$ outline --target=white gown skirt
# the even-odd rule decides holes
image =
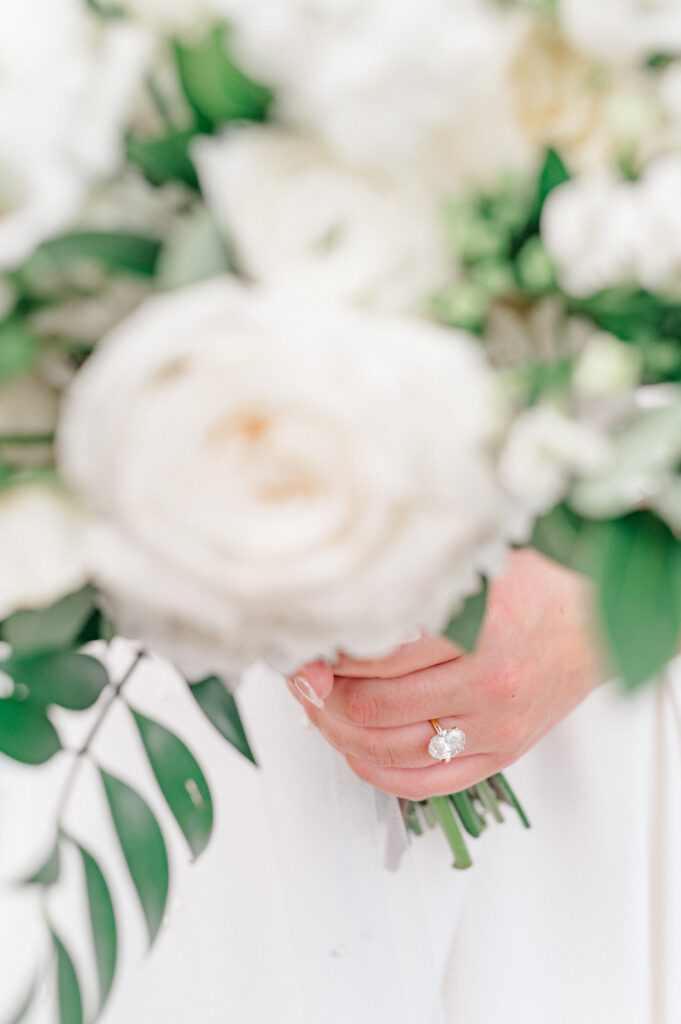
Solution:
[[[207,723],[171,669],[155,659],[141,666],[127,692],[132,705],[176,731],[196,753],[213,788],[216,810],[215,836],[200,860],[194,865],[160,796],[127,712],[120,706],[100,734],[95,752],[100,763],[141,790],[161,820],[171,853],[172,886],[166,922],[152,951],[146,953],[143,924],[93,768],[84,770],[69,809],[68,828],[97,854],[111,883],[119,917],[121,957],[117,982],[101,1024],[266,1024],[487,1024],[601,1024],[608,1014],[620,1024],[670,1024],[681,1019],[681,881],[681,723],[671,683],[624,701],[607,685],[596,693],[508,773],[535,826],[527,833],[512,819],[470,843],[476,866],[466,873],[452,871],[446,841],[436,832],[406,844],[395,802],[360,782],[309,725],[279,678],[263,669],[251,672],[241,693],[242,709],[261,767],[256,769],[233,751]],[[0,874],[7,881],[37,864],[49,841],[53,809],[68,760],[38,770],[0,762]],[[7,884],[0,894],[0,1022],[20,997],[43,943],[37,894],[18,893]],[[78,864],[66,858],[62,879],[50,898],[51,915],[77,962],[87,1002],[93,998],[95,975]],[[27,1024],[56,1024],[52,984],[42,986]],[[122,672],[131,652],[121,641],[110,655],[114,672]]]

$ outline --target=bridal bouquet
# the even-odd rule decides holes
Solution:
[[[286,675],[314,659],[383,657],[416,628],[441,633],[470,651],[483,621],[487,581],[502,573],[508,548],[528,543],[593,578],[597,619],[614,668],[630,689],[655,676],[676,649],[681,623],[681,17],[672,0],[642,9],[634,0],[306,0],[5,0],[0,11],[0,531],[0,753],[29,765],[72,756],[48,856],[24,882],[50,892],[68,844],[82,860],[99,982],[98,1014],[111,988],[118,956],[115,905],[101,867],[62,825],[81,762],[146,650],[166,656],[181,670],[200,709],[229,742],[253,760],[233,694],[241,671],[259,657]],[[153,941],[163,917],[170,870],[162,832],[149,806],[128,783],[101,770],[102,787]],[[212,829],[211,789],[194,755],[166,727],[130,708],[153,772],[194,856],[206,848]],[[477,836],[505,802],[525,816],[501,774],[471,790],[402,808],[412,832],[439,821],[461,867],[470,863],[462,832]],[[63,1024],[80,1024],[84,1011],[78,974],[47,910]],[[113,680],[87,645],[116,634],[135,640],[139,652],[122,678]],[[50,710],[55,706],[94,715],[82,747],[67,752]]]

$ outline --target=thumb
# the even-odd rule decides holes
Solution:
[[[332,668],[325,661],[316,661],[302,666],[291,678],[292,685],[303,698],[317,707],[321,708],[333,689],[334,677]]]

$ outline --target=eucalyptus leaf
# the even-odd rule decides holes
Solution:
[[[160,287],[168,289],[177,289],[226,272],[230,269],[230,262],[223,238],[212,215],[205,206],[198,206],[189,214],[178,222],[162,249],[158,265],[158,279]]]
[[[37,355],[39,346],[36,337],[29,329],[25,322],[18,317],[14,316],[0,323],[0,383],[25,373],[31,369]]]
[[[83,1024],[83,1013],[82,1000],[78,978],[72,961],[66,949],[57,934],[52,929],[52,938],[57,956],[57,967],[59,1018],[60,1024]]]
[[[230,59],[227,53],[227,33],[224,26],[218,26],[193,44],[176,44],[175,49],[176,60],[184,92],[203,125],[214,125],[235,120],[264,121],[273,98],[271,90],[244,75]]]
[[[225,739],[250,761],[257,764],[249,743],[236,702],[233,696],[218,677],[212,676],[199,682],[189,685],[189,689],[204,713]]]
[[[558,505],[546,515],[537,520],[531,542],[531,546],[549,558],[565,566],[573,567],[575,558],[575,549],[581,532],[584,527],[584,521],[566,505]]]
[[[460,613],[452,619],[446,628],[443,635],[465,650],[471,652],[475,647],[478,636],[483,623],[486,606],[488,586],[484,580],[482,588],[478,593],[467,599]]]
[[[109,271],[145,276],[154,275],[160,244],[156,239],[128,232],[96,232],[92,231],[68,234],[49,240],[41,245],[22,271],[30,278],[32,261],[56,271],[60,271],[71,262],[94,262]]]
[[[681,570],[681,544],[663,523],[648,513],[637,513],[603,525],[601,558],[597,576],[599,607],[607,641],[614,657],[615,665],[627,688],[633,688],[653,677],[674,653],[681,626],[681,604],[678,581]]]
[[[69,648],[73,646],[94,610],[95,606],[96,591],[89,585],[65,597],[48,608],[33,610],[21,610],[8,617],[0,627],[0,637],[11,645],[14,654]]]
[[[195,758],[182,741],[162,725],[133,710],[133,715],[145,748],[146,753],[155,776],[168,805],[183,833],[195,857],[199,856],[210,840],[213,823],[213,804],[208,784]]]
[[[146,920],[150,942],[154,942],[162,922],[167,900],[169,884],[169,873],[168,858],[164,839],[159,824],[145,800],[125,782],[104,771],[100,770],[113,820],[121,847]]]
[[[126,153],[128,161],[136,165],[153,185],[160,186],[171,181],[179,181],[198,191],[199,183],[197,173],[189,153],[189,144],[195,136],[194,131],[172,131],[158,138],[128,137],[126,144]]]
[[[98,1008],[100,1012],[106,1002],[110,992],[115,974],[117,958],[117,929],[114,908],[108,885],[99,865],[93,856],[79,844],[77,844],[83,863],[87,888],[90,918],[99,984],[99,997]]]
[[[34,873],[22,880],[21,884],[28,885],[52,886],[58,881],[61,864],[60,848],[58,843],[55,844],[47,858],[42,864]]]
[[[91,707],[97,700],[109,681],[107,671],[101,662],[93,657],[73,651],[58,651],[44,654],[26,655],[14,655],[0,664],[0,669],[12,678],[17,686],[27,689],[31,703],[40,705],[55,704],[71,710],[81,711]]]
[[[13,759],[26,764],[41,764],[47,761],[62,749],[58,734],[42,707],[11,697],[0,700],[0,751]]]

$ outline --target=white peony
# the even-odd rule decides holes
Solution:
[[[562,30],[575,47],[596,60],[614,64],[642,62],[646,57],[660,53],[681,53],[681,7],[676,0],[597,0],[559,0],[558,15]]]
[[[494,174],[506,161],[513,161],[515,141],[505,71],[514,48],[516,17],[487,0],[291,0],[216,0],[231,24],[230,45],[237,59],[252,76],[274,86],[278,116],[287,124],[317,133],[343,160],[362,166],[401,167],[415,162],[440,187],[448,191],[463,177]]]
[[[345,310],[224,278],[152,299],[108,336],[77,377],[65,404],[58,445],[60,468],[100,518],[92,540],[92,574],[110,600],[119,628],[171,657],[192,678],[209,672],[234,673],[260,656],[283,672],[316,657],[333,658],[341,648],[359,657],[384,655],[416,624],[437,631],[477,584],[479,570],[492,571],[503,553],[503,499],[487,444],[495,416],[490,374],[475,342],[466,335],[409,318]]]
[[[86,530],[84,516],[58,487],[46,485],[23,485],[0,490],[0,616],[4,617],[16,610],[47,605],[87,583],[86,560]]]
[[[89,181],[118,167],[124,161],[123,136],[131,105],[142,78],[148,54],[148,38],[136,28],[116,22],[105,22],[88,11],[82,0],[4,0],[0,8],[0,270],[16,265],[44,238],[67,227],[75,215]]]
[[[445,280],[447,270],[440,210],[416,179],[405,180],[384,172],[362,173],[342,165],[314,140],[271,127],[253,127],[227,133],[224,137],[199,139],[193,150],[204,194],[226,235],[240,269],[259,282],[297,288],[307,294],[328,296],[388,309],[414,309]]]

